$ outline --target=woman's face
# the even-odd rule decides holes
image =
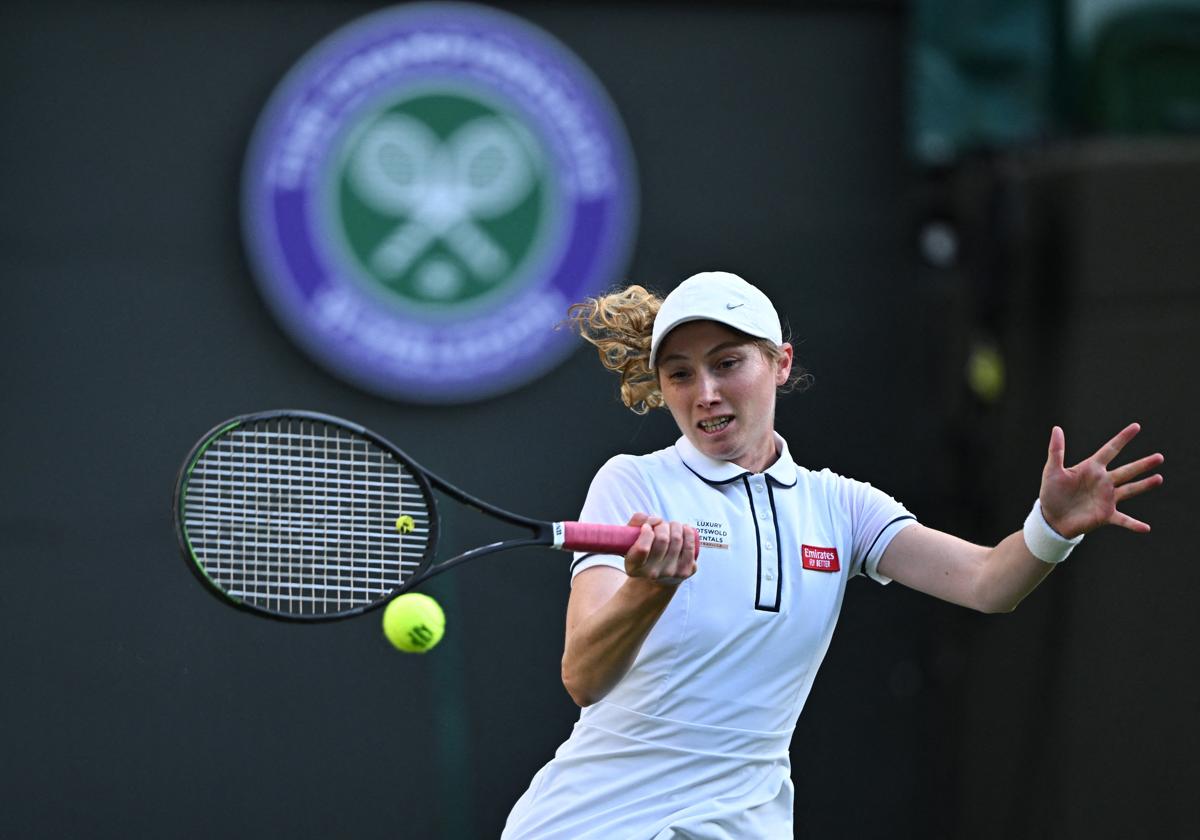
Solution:
[[[786,382],[791,368],[793,352],[790,344],[780,345],[780,359],[772,361],[747,337],[713,321],[697,321],[681,324],[666,336],[658,355],[658,378],[665,402],[681,431],[698,450],[715,459],[730,461],[752,472],[761,472],[775,461],[777,454],[773,435],[776,389]]]

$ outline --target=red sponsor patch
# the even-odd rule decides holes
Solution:
[[[830,548],[802,545],[802,564],[804,569],[825,572],[836,572],[840,570],[837,548]]]

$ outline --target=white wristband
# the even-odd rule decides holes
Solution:
[[[1031,553],[1043,562],[1055,564],[1063,561],[1083,538],[1081,534],[1072,539],[1067,539],[1055,531],[1047,522],[1038,499],[1034,503],[1033,507],[1024,524],[1023,533],[1025,543]]]

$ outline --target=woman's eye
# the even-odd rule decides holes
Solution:
[[[723,369],[728,369],[734,367],[740,361],[736,358],[729,358],[721,360],[718,364],[718,368]]]

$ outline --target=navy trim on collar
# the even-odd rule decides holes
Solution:
[[[681,436],[675,444],[675,449],[683,464],[700,479],[711,485],[718,486],[727,484],[753,473],[732,462],[714,459],[700,452],[685,436]],[[780,454],[775,462],[763,472],[778,486],[788,488],[795,486],[798,479],[797,468],[790,455],[786,441],[776,432],[774,436]]]

